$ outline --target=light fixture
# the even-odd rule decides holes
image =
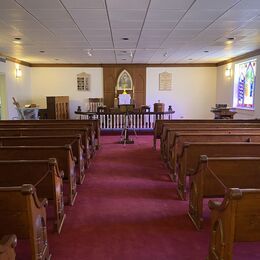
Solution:
[[[15,37],[13,41],[14,44],[22,44],[22,39],[19,37]]]
[[[226,44],[232,44],[234,41],[235,40],[234,37],[229,37],[227,38],[226,39]]]
[[[168,55],[168,53],[166,52],[162,55],[165,57],[169,56]]]
[[[88,50],[87,53],[87,54],[90,58],[92,55],[91,50]]]
[[[229,67],[227,67],[225,71],[225,76],[227,77],[231,77],[231,68]]]
[[[130,51],[130,57],[133,57],[133,53],[134,52]]]
[[[16,78],[21,78],[22,76],[22,71],[18,65],[16,68]]]

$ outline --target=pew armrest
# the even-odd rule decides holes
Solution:
[[[0,253],[2,252],[2,248],[7,246],[8,247],[15,248],[17,244],[17,239],[16,235],[12,234],[13,235],[6,235],[1,238],[0,243]]]

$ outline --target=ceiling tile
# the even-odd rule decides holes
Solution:
[[[175,10],[168,9],[164,10],[149,10],[146,19],[148,21],[165,21],[163,20],[170,21],[177,21],[184,15],[185,11],[183,10]]]
[[[62,2],[68,10],[69,9],[100,9],[105,8],[104,0],[70,0],[62,0]]]
[[[39,0],[16,0],[16,2],[20,4],[20,5],[26,9],[62,9],[63,7],[59,0],[43,0],[45,1]]]
[[[169,9],[182,10],[186,10],[190,7],[193,2],[193,0],[152,0],[150,5],[150,9],[158,10],[163,9]]]
[[[124,9],[122,10],[130,9],[143,10],[147,9],[149,2],[149,0],[130,0],[132,1],[126,0],[108,0],[107,3],[108,9]]]
[[[131,20],[139,20],[143,21],[145,16],[145,10],[117,10],[113,9],[109,11],[109,19],[112,21]]]
[[[230,8],[239,2],[241,1],[239,0],[203,0],[197,0],[192,7],[192,10],[204,10],[215,9],[226,10]]]

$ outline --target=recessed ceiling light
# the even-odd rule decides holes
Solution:
[[[92,55],[91,50],[88,50],[87,53],[87,55],[91,57]]]
[[[45,51],[44,50],[40,50],[40,53],[45,53]]]
[[[122,53],[127,53],[127,51],[123,50],[119,51]]]
[[[127,41],[130,39],[127,37],[124,37],[120,39]]]
[[[57,58],[54,59],[57,61],[59,61],[59,59]]]
[[[192,61],[190,60],[194,60],[191,58],[189,59],[188,60]]]
[[[126,60],[126,58],[122,58],[122,60]]]
[[[204,50],[204,53],[208,53],[209,51],[208,50]]]
[[[230,38],[225,38],[227,39],[226,44],[232,44],[234,42],[234,38],[232,37],[228,37]]]
[[[162,55],[165,57],[169,56],[168,55],[168,53],[166,52]]]
[[[15,37],[13,41],[13,43],[17,44],[21,44],[23,42],[20,40],[23,40],[19,37]]]

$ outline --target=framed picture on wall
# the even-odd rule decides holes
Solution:
[[[77,74],[77,90],[80,91],[86,91],[90,90],[90,75],[84,72]]]

